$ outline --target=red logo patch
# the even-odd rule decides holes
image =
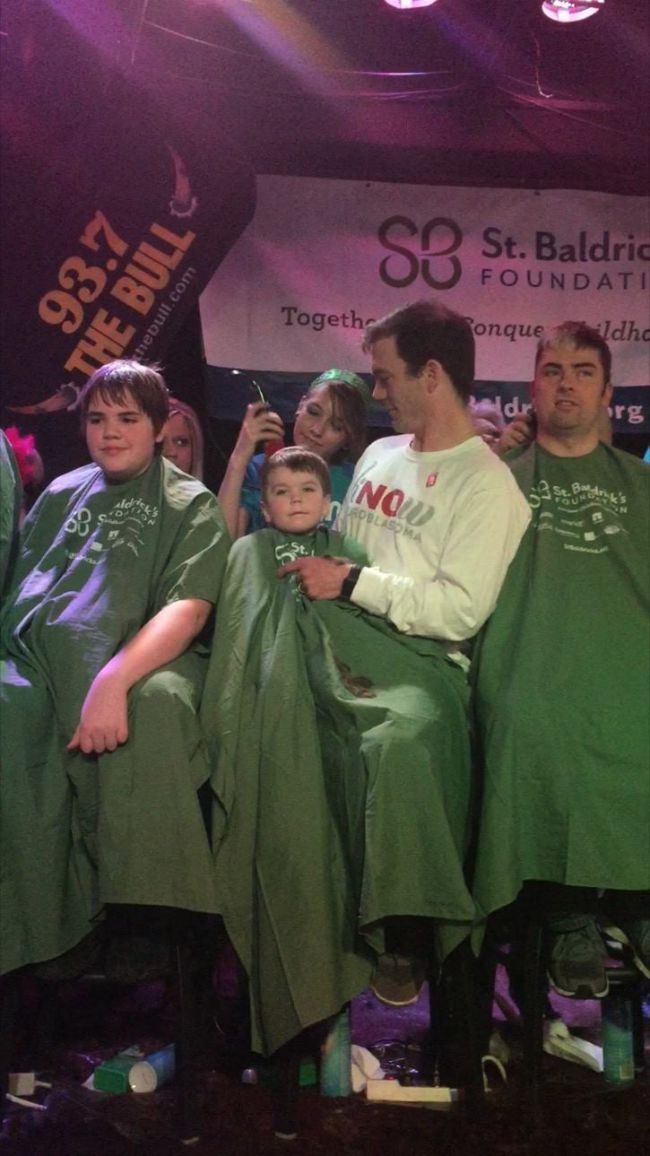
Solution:
[[[430,474],[427,478],[426,483],[426,488],[430,488],[436,484],[439,473],[435,472]]]

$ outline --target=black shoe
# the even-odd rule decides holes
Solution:
[[[426,974],[426,960],[387,952],[378,958],[374,973],[370,985],[372,991],[381,1002],[391,1007],[403,1007],[417,1003]]]
[[[75,980],[84,975],[102,968],[103,960],[106,944],[106,929],[101,923],[71,949],[54,958],[38,964],[31,968],[31,973],[39,979],[48,982],[59,982]]]

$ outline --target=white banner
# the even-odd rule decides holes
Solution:
[[[315,373],[332,364],[364,372],[369,364],[360,347],[365,323],[409,302],[432,294],[470,319],[477,341],[476,380],[527,381],[531,376],[536,338],[544,327],[569,319],[585,321],[599,329],[613,350],[615,384],[645,386],[650,382],[650,235],[647,202],[643,199],[590,192],[452,188],[286,177],[258,177],[258,204],[254,218],[202,294],[201,309],[207,360],[210,365]]]

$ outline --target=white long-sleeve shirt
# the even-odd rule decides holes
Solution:
[[[460,659],[459,645],[476,634],[494,608],[502,582],[530,518],[530,510],[511,473],[479,437],[472,437],[452,449],[419,453],[410,448],[410,434],[377,440],[369,446],[359,461],[340,514],[339,528],[363,546],[372,565],[364,567],[352,595],[352,603],[390,620],[402,633],[431,637],[450,643],[449,653]]]

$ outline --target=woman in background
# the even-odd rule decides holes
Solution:
[[[162,454],[181,470],[199,480],[203,481],[204,445],[203,435],[197,414],[188,404],[171,397],[169,416],[163,427]]]

